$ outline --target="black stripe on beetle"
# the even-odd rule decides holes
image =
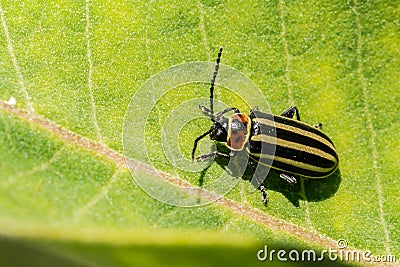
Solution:
[[[250,117],[252,120],[252,132],[247,150],[251,157],[257,161],[261,158],[269,158],[274,157],[270,167],[299,175],[313,178],[329,176],[335,170],[338,164],[338,158],[332,141],[323,133],[317,129],[301,122],[283,117],[262,113],[263,112],[252,111]],[[274,154],[269,153],[272,145],[276,145]]]
[[[217,113],[213,109],[213,96],[215,81],[217,76],[223,48],[221,47],[219,51],[213,76],[211,81],[210,92],[210,109],[200,104],[200,107],[213,123],[210,129],[195,139],[191,156],[194,161],[198,142],[206,136],[213,140],[224,143],[232,151],[228,154],[216,151],[212,153],[198,156],[196,160],[203,160],[215,156],[229,158],[234,157],[237,152],[245,149],[249,155],[250,166],[255,170],[258,163],[272,168],[280,172],[280,177],[288,183],[297,183],[296,178],[292,175],[297,175],[312,178],[322,178],[330,175],[337,169],[339,161],[335,147],[330,138],[317,128],[300,121],[300,116],[297,107],[292,106],[278,116],[261,112],[257,110],[252,110],[249,115],[242,113],[235,107],[228,108]],[[262,193],[263,203],[267,204],[268,198],[262,183],[257,187]],[[234,114],[224,117],[223,115],[233,110]],[[292,118],[296,115],[296,120]]]

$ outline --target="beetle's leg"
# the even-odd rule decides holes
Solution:
[[[279,115],[290,118],[293,118],[295,113],[296,113],[296,119],[300,121],[300,117],[299,112],[296,106],[291,106]],[[322,123],[320,122],[319,122],[315,125],[314,126],[315,128],[320,129],[322,127]]]
[[[204,154],[197,157],[196,160],[201,161],[203,161],[208,158],[215,157],[213,156],[227,158],[229,159],[230,157],[230,155],[216,151],[215,152],[207,154]]]
[[[199,104],[199,108],[201,109],[203,113],[205,113],[209,116],[213,115],[212,114],[211,110],[202,104]]]
[[[238,109],[234,107],[229,107],[231,108],[227,108],[215,114],[216,117],[222,116],[224,114],[228,112],[233,110],[235,114],[236,113],[240,113],[239,109]]]
[[[262,194],[262,200],[265,205],[269,204],[268,203],[268,196],[265,189],[264,185],[261,185],[259,188]]]
[[[268,196],[266,192],[265,186],[264,186],[262,182],[261,185],[256,189],[259,189],[261,191],[261,195],[263,203],[266,205],[268,204]],[[249,164],[252,169],[254,173],[255,176],[256,174],[257,164],[252,160],[250,158],[249,163]]]
[[[236,113],[240,113],[239,109],[238,109],[234,107],[227,108],[215,114],[212,114],[212,111],[208,108],[201,104],[198,106],[201,108],[202,112],[207,114],[210,117],[218,118],[224,114],[233,110],[235,114]]]
[[[280,116],[288,117],[289,118],[293,118],[295,113],[296,115],[296,119],[300,121],[300,117],[299,112],[296,106],[292,106],[290,107],[281,113]]]
[[[320,122],[319,122],[315,125],[314,126],[315,128],[320,129],[322,127],[322,123]]]
[[[296,184],[297,182],[296,178],[293,176],[283,173],[282,173],[278,176],[285,181],[290,185]]]
[[[210,134],[213,129],[211,127],[211,129],[199,136],[195,139],[193,148],[192,149],[191,158],[193,162],[194,158],[194,157],[197,146],[199,141],[205,137],[206,136]]]

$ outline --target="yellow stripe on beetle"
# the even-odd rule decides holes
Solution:
[[[295,133],[305,136],[307,136],[320,142],[331,148],[331,149],[335,151],[335,147],[326,139],[316,134],[296,127],[272,121],[268,119],[260,118],[255,118],[252,120],[263,124],[281,129]],[[300,121],[296,121],[296,123],[300,123]]]
[[[279,162],[290,165],[307,170],[322,173],[329,173],[334,169],[331,167],[320,167],[309,164],[302,162],[272,155],[260,153],[251,153],[248,149],[249,154],[261,159],[270,159],[274,161],[275,162]],[[259,162],[262,163],[263,165],[263,162]]]
[[[316,155],[331,161],[335,163],[337,162],[336,158],[332,155],[319,149],[315,147],[307,146],[299,143],[293,142],[267,135],[262,134],[260,135],[256,135],[251,137],[252,142],[253,141],[259,141],[271,144],[279,145],[280,146],[294,149]]]

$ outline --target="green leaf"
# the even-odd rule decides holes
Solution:
[[[337,249],[336,240],[344,239],[349,244],[347,250],[370,251],[375,255],[400,255],[399,203],[400,143],[399,122],[400,90],[398,1],[363,2],[351,1],[202,1],[93,1],[25,2],[2,1],[0,5],[0,144],[0,234],[7,236],[1,250],[11,246],[16,254],[27,246],[44,251],[42,259],[55,252],[68,264],[92,264],[100,266],[163,265],[182,265],[192,259],[195,266],[206,256],[205,265],[249,265],[258,263],[256,253],[267,244],[270,248],[303,249]],[[323,130],[335,143],[340,159],[340,169],[330,178],[301,180],[294,188],[289,188],[272,172],[266,183],[271,204],[263,207],[258,192],[249,193],[251,173],[247,172],[232,191],[222,199],[204,206],[184,208],[167,205],[147,195],[135,181],[125,164],[122,140],[125,114],[133,96],[149,78],[177,64],[195,61],[214,61],[220,45],[224,47],[222,63],[236,69],[251,79],[261,91],[274,114],[278,114],[294,103],[299,108],[302,120],[310,124],[323,122]],[[139,171],[141,180],[157,186],[160,196],[198,197],[172,187],[177,184],[206,188],[227,168],[225,161],[215,162],[202,171],[182,170],[171,164],[163,148],[169,143],[163,137],[163,128],[178,139],[178,152],[189,159],[194,139],[210,128],[210,121],[200,118],[199,103],[190,102],[199,118],[182,125],[168,117],[184,102],[199,98],[207,99],[209,84],[192,83],[173,88],[159,98],[140,129],[145,129],[146,155],[140,151],[126,161]],[[246,113],[259,99],[244,101],[239,93],[217,84],[215,98]],[[201,152],[209,149],[211,142],[205,139],[200,145]],[[159,94],[164,88],[154,87],[149,96]],[[26,264],[12,257],[10,263]],[[177,119],[185,119],[186,113],[179,113]],[[384,263],[363,261],[360,265]],[[12,106],[12,98],[16,98],[16,106]]]

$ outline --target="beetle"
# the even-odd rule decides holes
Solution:
[[[248,163],[255,172],[259,164],[265,167],[274,169],[280,173],[279,177],[290,184],[298,183],[294,175],[310,178],[323,178],[332,174],[338,167],[339,159],[334,145],[330,138],[319,129],[322,125],[321,123],[311,126],[301,121],[299,111],[296,106],[291,106],[279,115],[274,115],[262,112],[257,109],[252,109],[249,115],[242,113],[235,107],[227,108],[219,112],[214,113],[214,87],[220,64],[223,48],[220,47],[210,87],[210,108],[200,105],[202,112],[208,116],[213,123],[210,129],[195,139],[191,155],[192,160],[194,160],[197,146],[199,141],[208,135],[212,140],[224,143],[230,150],[229,154],[216,151],[209,154],[200,155],[196,159],[201,161],[216,156],[230,159],[240,151],[246,151],[248,155]],[[262,180],[257,185],[262,194],[263,204],[268,204],[268,197]],[[222,115],[233,111],[233,114],[226,117]]]

